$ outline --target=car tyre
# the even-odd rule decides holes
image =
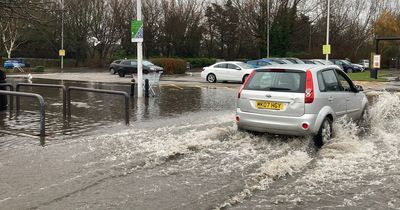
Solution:
[[[209,74],[208,74],[206,78],[209,83],[216,83],[217,82],[217,78],[216,78],[215,74],[211,73]]]
[[[110,73],[114,75],[115,73],[116,75],[116,72],[114,68],[110,68]]]
[[[349,73],[353,73],[353,69],[352,68],[348,68],[346,72]]]
[[[125,77],[125,73],[122,71],[118,71],[119,78],[120,77]]]
[[[243,85],[244,84],[249,75],[247,74],[245,75],[244,76],[242,80]]]
[[[332,120],[328,117],[326,117],[322,123],[317,135],[314,136],[314,144],[319,148],[328,143],[332,139],[333,133],[333,129],[332,124],[333,126]]]

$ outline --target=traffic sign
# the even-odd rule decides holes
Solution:
[[[323,45],[323,54],[326,55],[327,55],[331,54],[331,45],[327,44],[329,45]]]
[[[131,42],[143,42],[143,21],[141,20],[132,20],[131,23]]]
[[[373,68],[377,69],[381,68],[381,55],[374,55],[373,58]]]
[[[65,50],[61,49],[60,51],[59,49],[59,56],[64,57],[66,54]]]

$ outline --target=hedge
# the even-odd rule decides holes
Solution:
[[[182,59],[170,58],[154,58],[149,60],[157,66],[160,66],[164,68],[164,74],[184,74],[186,71],[186,61]]]
[[[216,63],[216,59],[214,58],[186,58],[185,60],[190,63],[192,68],[201,68],[206,67],[212,65]]]

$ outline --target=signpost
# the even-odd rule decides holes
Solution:
[[[327,44],[328,45],[323,45],[323,54],[326,55],[330,55],[331,53],[331,45]]]
[[[137,20],[131,22],[131,35],[132,33],[131,41],[133,42],[137,42],[137,76],[138,82],[137,80],[138,97],[141,98],[143,97],[143,48],[142,43],[143,45],[143,30],[142,11],[142,7],[141,0],[137,0]]]
[[[378,69],[382,68],[381,67],[381,55],[374,55],[373,58],[373,68]]]

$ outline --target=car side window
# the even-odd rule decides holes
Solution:
[[[352,91],[352,84],[347,80],[349,79],[346,79],[342,72],[338,71],[336,71],[341,85],[343,89],[342,90],[350,92]]]
[[[214,67],[216,68],[227,68],[227,64],[219,64]]]
[[[228,69],[237,70],[239,68],[241,68],[236,65],[232,64],[228,64]]]
[[[130,61],[124,61],[120,63],[123,65],[129,65],[130,63]]]
[[[261,66],[266,66],[271,65],[269,63],[265,62],[261,61],[263,62],[259,62],[258,65]]]
[[[317,75],[317,77],[319,88],[321,92],[325,92],[326,90],[325,84],[324,80],[322,76],[322,72],[318,72]]]
[[[340,91],[342,90],[340,84],[338,80],[335,72],[333,71],[335,70],[325,70],[327,71],[322,71],[322,77],[324,81],[325,89],[325,91],[330,92],[336,91]]]
[[[129,65],[134,66],[138,65],[137,64],[137,62],[133,61],[131,61]]]

